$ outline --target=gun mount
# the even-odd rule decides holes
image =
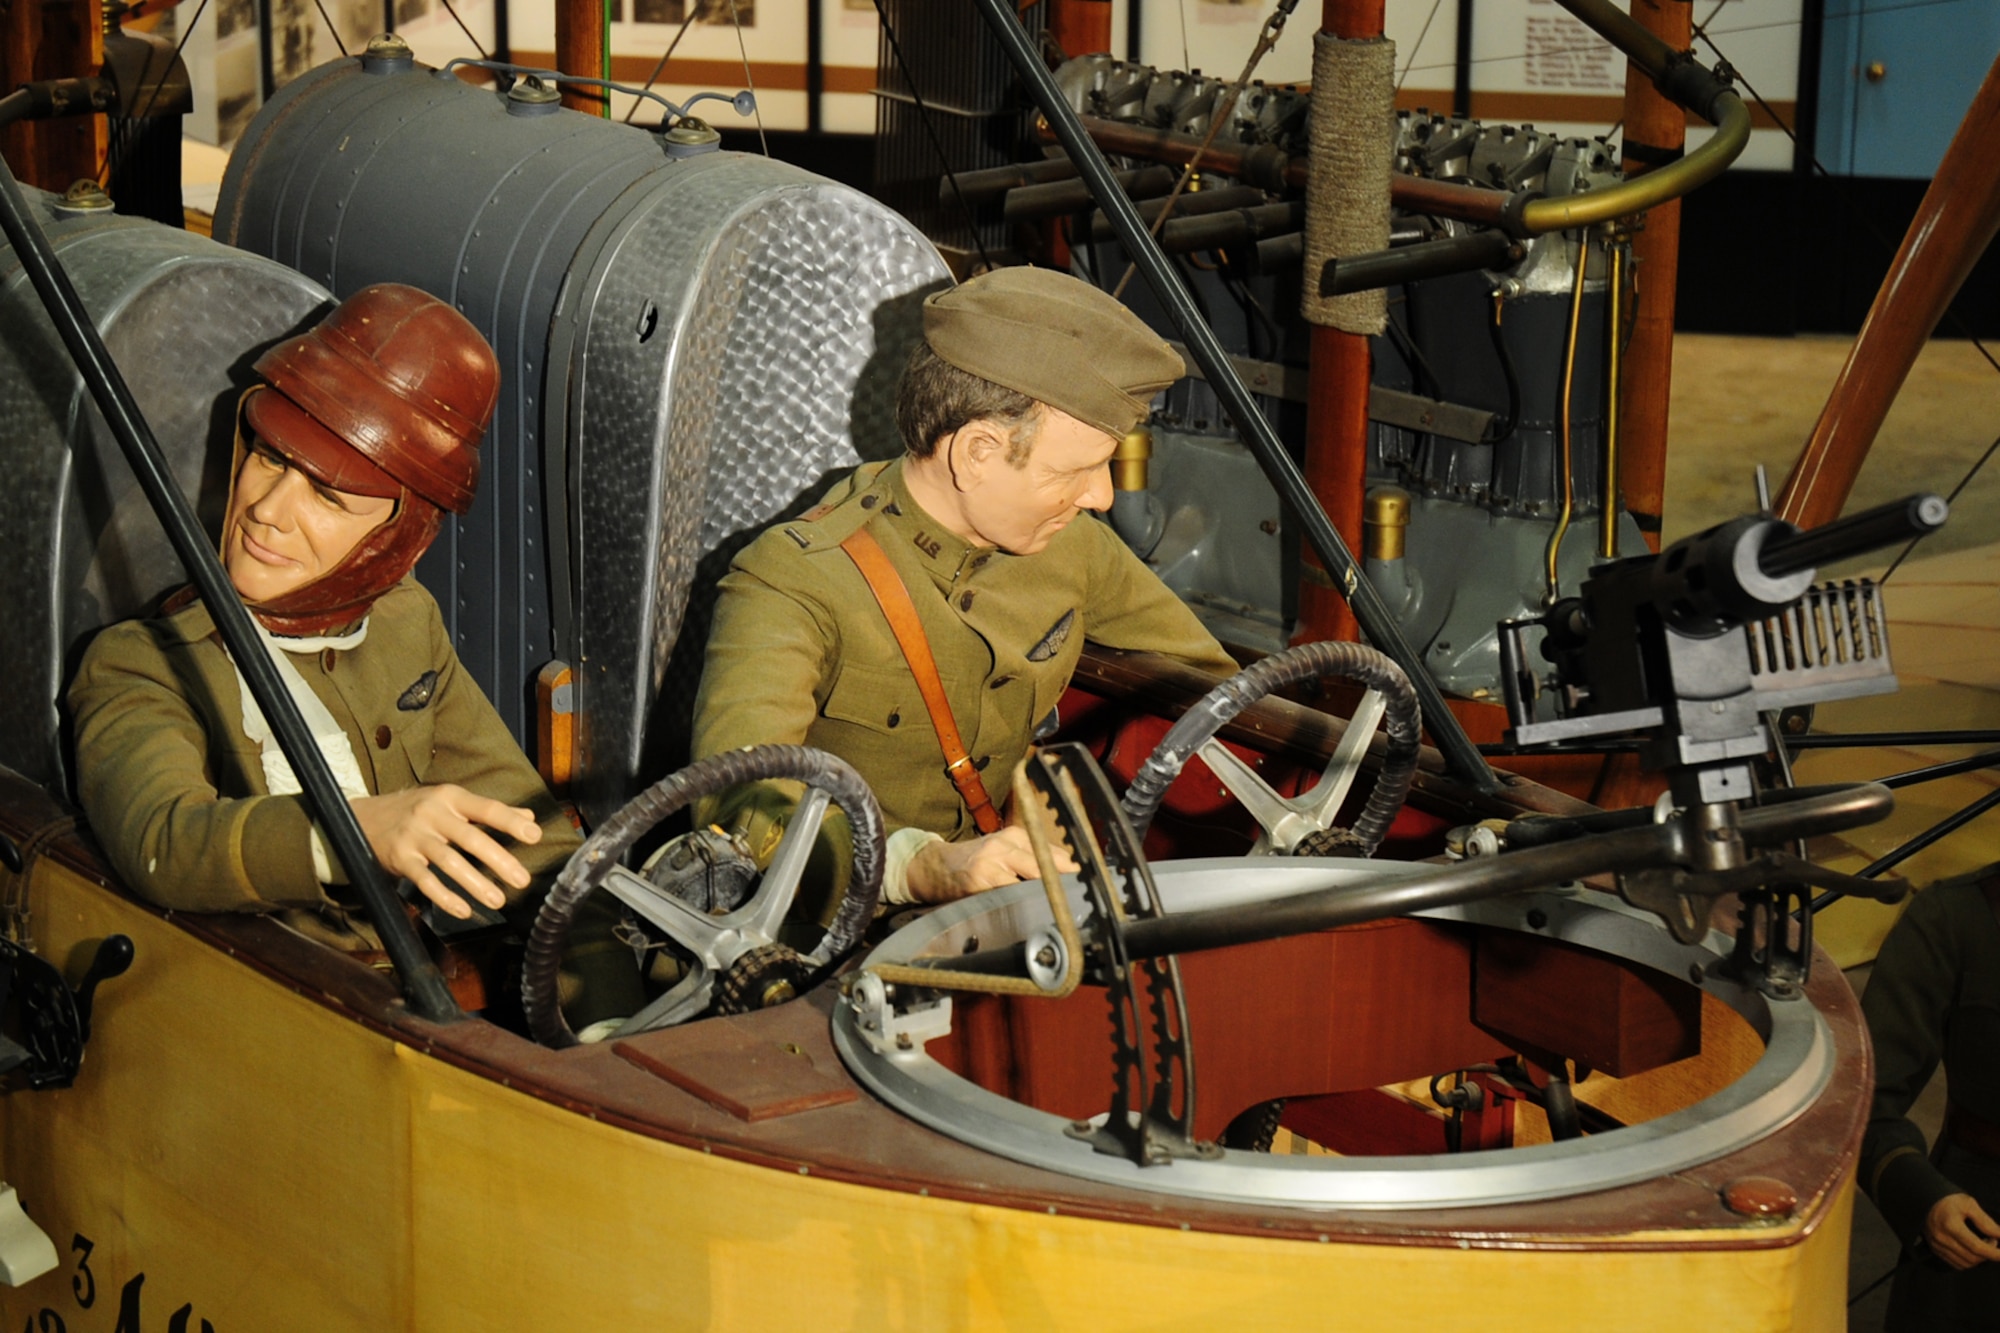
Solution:
[[[1805,532],[1764,512],[1723,523],[1654,555],[1607,563],[1585,582],[1579,596],[1556,601],[1543,615],[1500,624],[1503,683],[1514,745],[1529,747],[1637,734],[1643,765],[1668,777],[1668,797],[1653,818],[1687,825],[1686,864],[1636,869],[1618,879],[1625,900],[1658,913],[1684,942],[1706,931],[1708,902],[1729,891],[1742,894],[1745,916],[1734,965],[1750,968],[1773,994],[1796,994],[1810,955],[1810,912],[1799,911],[1810,883],[1893,903],[1908,889],[1900,880],[1865,880],[1833,873],[1794,856],[1746,853],[1737,808],[1761,800],[1753,766],[1778,745],[1772,721],[1781,710],[1895,690],[1880,588],[1866,578],[1815,583],[1817,566],[1936,531],[1949,515],[1944,499],[1922,493]],[[1554,668],[1544,676],[1527,666],[1528,633],[1543,630],[1539,655]],[[1632,822],[1635,812],[1616,812],[1575,833]],[[1535,828],[1510,828],[1510,845],[1544,841]],[[1537,700],[1553,699],[1555,719],[1537,719]]]

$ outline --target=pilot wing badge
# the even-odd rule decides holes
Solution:
[[[1027,653],[1027,660],[1034,663],[1046,662],[1055,657],[1071,634],[1075,619],[1075,610],[1065,612]]]
[[[428,669],[398,697],[396,706],[401,711],[419,711],[428,706],[434,695],[438,678],[438,671]]]

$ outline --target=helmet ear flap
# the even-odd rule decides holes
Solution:
[[[348,297],[315,327],[268,350],[252,367],[300,416],[361,455],[367,464],[437,507],[462,515],[470,508],[479,476],[479,445],[498,399],[498,360],[476,328],[450,305],[414,287],[391,283],[369,286]]]

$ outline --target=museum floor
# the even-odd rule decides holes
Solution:
[[[2000,468],[1982,472],[1955,502],[1951,524],[1897,569],[1884,588],[1900,694],[1824,707],[1815,721],[1816,730],[1847,732],[1924,728],[2000,728]],[[1809,431],[1850,346],[1847,338],[1758,339],[1682,334],[1675,343],[1665,534],[1670,540],[1742,511],[1753,501],[1751,467],[1765,462],[1776,487]],[[1939,340],[1921,356],[1862,473],[1851,509],[1927,488],[1947,495],[2000,433],[2000,374],[1971,343]],[[1850,872],[1991,790],[2000,780],[1991,769],[1901,791],[1893,819],[1853,834],[1830,862]],[[1880,1330],[1888,1286],[1869,1287],[1894,1266],[1896,1243],[1869,1202],[1856,1205],[1849,1291],[1866,1293],[1850,1308],[1850,1330]],[[1871,778],[1973,753],[1975,746],[1810,751],[1797,766],[1800,782]],[[1865,986],[1869,960],[1896,913],[1870,904],[1847,903],[1825,913],[1821,937],[1858,990]],[[1898,868],[1919,885],[2000,859],[2000,815],[1989,814]],[[1922,1097],[1914,1117],[1934,1136],[1943,1117],[1943,1076]],[[1879,559],[1864,571],[1879,574],[1888,562]]]

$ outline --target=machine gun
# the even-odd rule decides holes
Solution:
[[[1609,563],[1542,615],[1499,625],[1503,684],[1514,744],[1523,748],[1636,734],[1645,768],[1666,773],[1670,798],[1657,811],[1621,811],[1579,820],[1518,822],[1508,830],[1513,847],[1670,817],[1686,824],[1690,864],[1638,869],[1619,875],[1620,892],[1628,901],[1658,913],[1684,942],[1705,934],[1711,900],[1730,891],[1743,895],[1745,918],[1735,961],[1776,994],[1794,993],[1807,972],[1811,913],[1798,911],[1811,884],[1893,903],[1908,889],[1901,881],[1846,877],[1784,852],[1747,853],[1737,817],[1744,804],[1773,804],[1804,793],[1759,791],[1752,765],[1779,746],[1772,722],[1781,710],[1895,690],[1880,588],[1865,578],[1814,584],[1818,565],[1928,534],[1946,522],[1946,501],[1928,493],[1881,506],[1806,533],[1764,511],[1684,539],[1659,554]],[[1542,629],[1540,655],[1554,669],[1544,675],[1528,667],[1528,634]],[[1553,698],[1554,719],[1535,716],[1541,698]]]

